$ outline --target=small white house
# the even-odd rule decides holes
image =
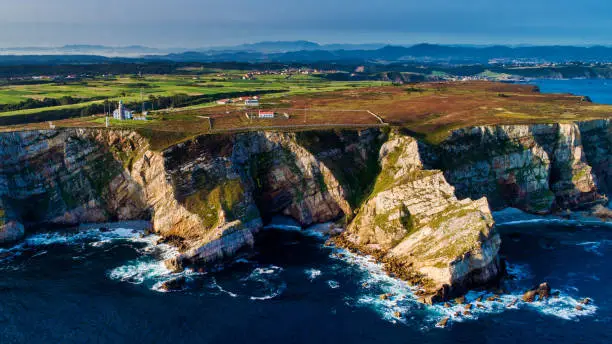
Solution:
[[[248,106],[259,106],[259,100],[257,99],[248,99],[245,101],[245,105]]]
[[[259,111],[259,116],[257,116],[261,119],[271,119],[275,118],[275,113],[270,111]]]

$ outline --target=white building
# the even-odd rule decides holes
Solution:
[[[259,106],[259,100],[257,99],[248,99],[245,101],[245,105],[248,106]]]
[[[259,111],[259,118],[262,119],[273,119],[275,117],[275,113],[270,111]]]
[[[119,101],[119,103],[118,107],[113,113],[113,118],[119,120],[131,120],[133,117],[133,113],[125,108],[122,101]]]

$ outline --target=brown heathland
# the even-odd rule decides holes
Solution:
[[[380,125],[379,121],[373,114],[377,115],[388,125],[404,127],[430,141],[435,142],[445,138],[452,129],[477,125],[543,123],[585,120],[612,117],[612,106],[591,103],[585,97],[563,94],[540,94],[534,86],[474,81],[470,82],[450,82],[359,88],[348,90],[269,99],[262,101],[261,109],[274,112],[278,115],[273,119],[248,119],[246,112],[256,114],[259,109],[247,108],[237,105],[209,107],[179,111],[155,113],[148,122],[112,122],[113,127],[135,128],[153,133],[172,133],[187,137],[204,133],[266,129],[285,130],[304,130],[312,128],[364,127]],[[54,122],[55,127],[104,127],[104,120],[99,117],[88,117]],[[5,130],[49,128],[47,122],[15,127],[4,127]]]

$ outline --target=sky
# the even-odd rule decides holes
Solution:
[[[248,43],[266,40],[307,40],[323,43],[370,43],[413,44],[422,42],[448,44],[535,44],[612,45],[612,0],[348,0],[85,0],[0,0],[0,47],[55,46],[67,44],[140,45],[164,48],[174,47],[191,48]]]

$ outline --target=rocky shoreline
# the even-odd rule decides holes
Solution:
[[[423,302],[445,301],[474,287],[495,283],[504,270],[498,256],[500,240],[495,228],[495,220],[502,218],[494,212],[511,207],[537,215],[556,213],[572,218],[582,209],[607,203],[605,194],[612,190],[612,139],[610,121],[600,120],[574,123],[479,127],[460,129],[439,145],[433,146],[421,142],[399,129],[316,131],[294,133],[260,132],[204,136],[158,151],[150,150],[147,139],[132,131],[75,129],[1,133],[0,139],[0,242],[18,241],[30,228],[38,226],[141,220],[151,224],[153,231],[180,248],[181,254],[168,263],[174,271],[192,263],[198,264],[226,259],[254,244],[254,234],[275,215],[289,216],[301,227],[338,220],[346,230],[334,239],[336,245],[373,256],[385,264],[390,274],[421,285]],[[592,214],[601,218],[610,219],[609,209],[600,207]]]

